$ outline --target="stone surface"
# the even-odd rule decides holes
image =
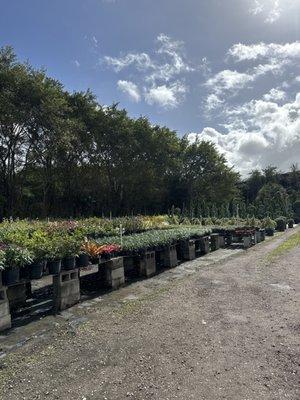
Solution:
[[[67,309],[80,301],[80,296],[79,269],[75,269],[70,271],[62,271],[60,274],[53,276],[53,282],[54,304],[54,308],[56,312]]]

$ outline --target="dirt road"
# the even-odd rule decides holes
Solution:
[[[86,323],[68,328],[60,325],[44,340],[32,341],[2,360],[0,374],[3,386],[0,399],[24,399],[103,400],[138,399],[255,400],[300,399],[300,246],[296,247],[272,260],[270,255],[274,249],[296,230],[290,231],[284,235],[262,244],[214,266],[206,266],[186,277],[157,290],[149,291],[143,301],[133,299],[120,305],[112,301],[110,307],[100,301],[87,314]]]

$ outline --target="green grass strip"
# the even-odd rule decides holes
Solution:
[[[297,232],[291,236],[285,241],[278,246],[278,247],[268,254],[267,259],[268,261],[272,261],[275,258],[283,254],[284,254],[298,246],[300,246],[300,232]]]

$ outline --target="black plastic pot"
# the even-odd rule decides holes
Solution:
[[[31,266],[29,265],[27,265],[21,268],[20,269],[20,280],[29,280],[30,278],[30,270]]]
[[[48,260],[47,263],[47,265],[49,272],[50,275],[56,275],[60,273],[61,269],[61,260]]]
[[[83,254],[85,253],[81,254],[76,258],[76,267],[81,268],[87,267],[89,264],[89,258],[88,254]]]
[[[62,269],[65,270],[71,270],[75,268],[75,258],[74,256],[71,256],[63,258],[62,263]]]
[[[266,228],[265,230],[265,234],[268,236],[274,236],[275,229],[273,228]]]
[[[30,265],[30,279],[38,279],[42,278],[45,266],[45,261],[36,261]]]
[[[4,271],[2,273],[2,281],[4,286],[9,286],[19,282],[20,276],[20,270],[17,266],[17,268],[10,268],[4,269]]]
[[[99,257],[90,257],[90,261],[92,265],[98,265],[100,261]]]

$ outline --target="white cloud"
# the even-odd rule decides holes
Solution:
[[[220,93],[227,90],[233,90],[240,89],[246,86],[250,82],[254,79],[250,74],[237,72],[232,70],[223,70],[208,80],[205,85],[209,88],[213,89],[214,93]]]
[[[277,101],[284,100],[286,96],[286,93],[280,89],[276,88],[272,88],[269,92],[270,93],[266,93],[263,97],[264,100],[269,101]]]
[[[283,44],[273,43],[266,44],[268,43],[261,42],[257,44],[247,45],[240,43],[234,45],[229,49],[228,54],[234,58],[238,62],[247,60],[268,59],[296,59],[300,58],[300,41],[295,42]]]
[[[180,82],[176,82],[169,86],[164,85],[158,86],[154,86],[149,89],[145,89],[145,98],[146,102],[150,105],[154,105],[155,104],[160,106],[165,109],[169,109],[176,108],[181,101],[187,91],[187,87]]]
[[[140,71],[144,71],[150,68],[154,68],[151,60],[148,54],[144,53],[128,53],[128,54],[122,57],[114,57],[106,56],[104,57],[104,61],[110,66],[112,66],[115,71],[116,72],[120,72],[120,71],[133,65],[134,66]]]
[[[123,93],[127,94],[130,99],[135,102],[139,102],[141,98],[139,90],[137,85],[134,83],[130,81],[123,80],[119,80],[117,84],[118,85],[118,89],[122,91]]]
[[[164,34],[159,34],[156,40],[158,47],[155,53],[155,55],[151,56],[147,53],[144,52],[140,53],[128,53],[124,56],[116,57],[105,56],[104,61],[107,65],[112,66],[116,73],[131,66],[135,67],[139,72],[145,72],[145,76],[144,79],[152,84],[157,81],[164,82],[168,82],[180,74],[192,72],[194,70],[185,59],[183,52],[183,42],[173,40],[168,36]]]
[[[230,164],[236,166],[244,175],[254,168],[260,167],[264,167],[271,164],[278,166],[281,170],[287,170],[292,163],[299,162],[300,146],[300,92],[295,96],[295,101],[281,105],[264,99],[260,100],[253,100],[238,107],[232,110],[228,110],[228,117],[230,122],[226,127],[224,132],[220,132],[212,128],[206,128],[199,134],[192,133],[188,138],[192,141],[197,138],[211,141],[216,144],[218,150],[226,156]]]
[[[260,63],[249,68],[242,72],[231,69],[226,69],[209,78],[205,84],[208,91],[206,102],[206,110],[209,111],[217,107],[225,101],[225,95],[234,96],[241,90],[248,87],[253,87],[253,83],[261,77],[266,75],[271,74],[277,77],[285,72],[287,68],[293,66],[300,57],[300,42],[296,42],[283,44],[274,44],[276,43],[267,44],[262,42],[252,45],[236,44],[229,49],[227,55],[232,57],[237,62],[245,61],[260,62]]]
[[[169,109],[177,107],[184,98],[187,88],[184,82],[184,75],[196,71],[188,62],[184,54],[184,42],[174,40],[165,34],[161,34],[156,37],[157,48],[155,52],[151,55],[145,52],[135,53],[131,52],[117,57],[105,56],[103,60],[105,64],[113,68],[116,74],[130,67],[134,69],[134,75],[139,84],[144,86],[144,97],[146,102],[150,105],[158,105],[165,109]],[[128,93],[134,101],[139,101],[140,96],[136,86],[132,88],[132,82],[126,80],[117,82],[119,89]]]
[[[223,103],[224,105],[224,100],[220,99],[216,94],[210,94],[207,98],[206,100],[205,107],[207,111],[211,111],[216,109],[220,107]]]
[[[253,3],[249,11],[252,15],[257,15],[264,14],[265,16],[265,22],[271,24],[277,21],[281,16],[283,10],[281,6],[280,5],[281,1],[279,0],[253,0]]]

